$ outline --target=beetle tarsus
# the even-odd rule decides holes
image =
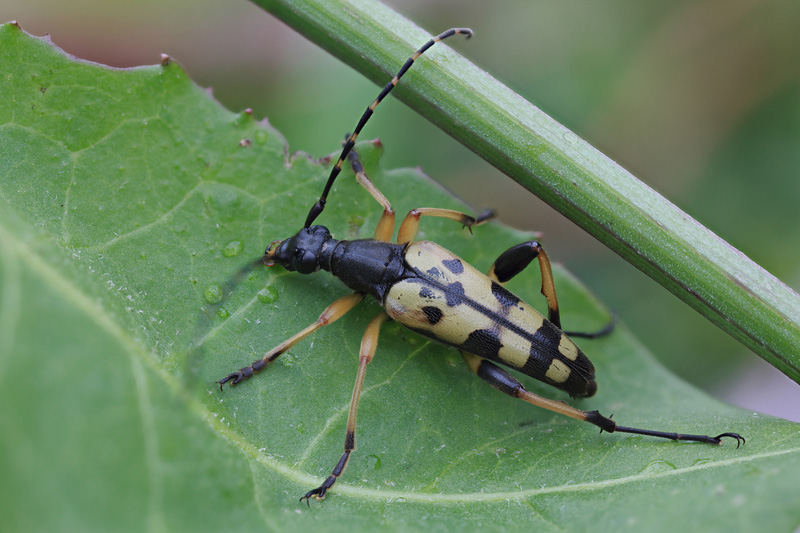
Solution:
[[[235,385],[241,381],[241,372],[236,372],[230,374],[221,380],[216,382],[220,387],[221,392],[224,385],[232,380],[234,381],[230,385]]]
[[[722,444],[722,438],[727,437],[735,439],[737,443],[737,450],[741,444],[746,444],[746,439],[740,435],[736,433],[727,432],[714,437],[717,444]]]
[[[318,500],[323,500],[325,497],[328,489],[332,487],[336,480],[336,475],[332,475],[327,478],[323,484],[316,488],[308,492],[303,496],[299,500],[301,503],[304,499],[309,507],[310,505],[310,499],[314,498]]]
[[[223,379],[216,382],[220,385],[220,390],[223,391],[223,385],[230,382],[231,386],[237,385],[246,379],[253,375],[253,370],[252,366],[250,367],[246,367],[230,374]]]
[[[308,492],[303,496],[299,500],[301,503],[304,499],[310,508],[310,500],[312,497],[316,499],[320,500],[324,499],[327,489],[323,487],[319,487]]]

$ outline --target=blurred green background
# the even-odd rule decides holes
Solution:
[[[393,0],[387,3],[434,34],[451,26],[469,26],[477,33],[471,41],[449,41],[451,46],[584,138],[793,288],[800,287],[800,140],[800,2],[744,0],[654,1],[450,1]],[[121,2],[93,0],[2,0],[0,20],[17,20],[23,29],[38,36],[49,33],[55,44],[75,56],[120,68],[158,63],[162,52],[176,58],[200,86],[211,87],[217,100],[233,111],[251,108],[285,135],[291,151],[301,150],[318,157],[331,153],[377,93],[377,88],[267,14],[246,1],[189,0]],[[580,277],[668,367],[686,379],[737,405],[800,421],[800,388],[519,186],[396,101],[386,100],[361,137],[380,137],[385,146],[384,167],[417,166],[479,210],[494,207],[503,220],[519,228],[540,231],[550,255]]]

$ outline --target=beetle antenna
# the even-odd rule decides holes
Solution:
[[[468,39],[473,33],[471,29],[465,28],[451,28],[428,41],[409,58],[393,78],[383,89],[375,100],[371,103],[362,116],[352,134],[347,138],[340,156],[333,168],[320,198],[309,211],[304,227],[308,228],[323,211],[326,203],[327,197],[334,182],[341,170],[342,165],[353,147],[358,136],[380,102],[389,94],[416,59],[436,43],[455,34],[465,34]]]

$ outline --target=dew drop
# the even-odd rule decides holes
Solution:
[[[563,140],[570,144],[578,144],[579,140],[580,140],[578,136],[574,133],[570,131],[570,132],[563,133],[562,136]]]
[[[368,455],[367,457],[368,463],[374,471],[375,470],[380,470],[382,467],[381,459],[376,455],[372,454],[374,455]]]
[[[257,297],[260,302],[267,304],[275,302],[278,298],[278,292],[273,286],[269,286],[262,289],[257,293]]]
[[[211,304],[215,304],[221,302],[224,296],[224,292],[222,287],[218,284],[211,284],[206,287],[204,291],[204,297],[207,302]]]
[[[226,257],[232,257],[238,255],[243,249],[243,244],[239,241],[231,241],[226,244],[222,250],[222,255]]]
[[[675,470],[676,468],[674,465],[666,461],[660,460],[654,460],[646,465],[641,471],[640,474],[656,474]]]
[[[226,319],[230,317],[231,315],[229,311],[223,307],[220,307],[217,311],[217,316],[222,319]]]
[[[287,352],[280,359],[281,363],[286,367],[290,367],[295,366],[298,362],[298,357],[291,353]]]

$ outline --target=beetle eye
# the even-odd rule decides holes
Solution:
[[[296,271],[303,274],[309,274],[315,272],[317,269],[317,261],[316,254],[308,250],[297,249],[293,263]]]

